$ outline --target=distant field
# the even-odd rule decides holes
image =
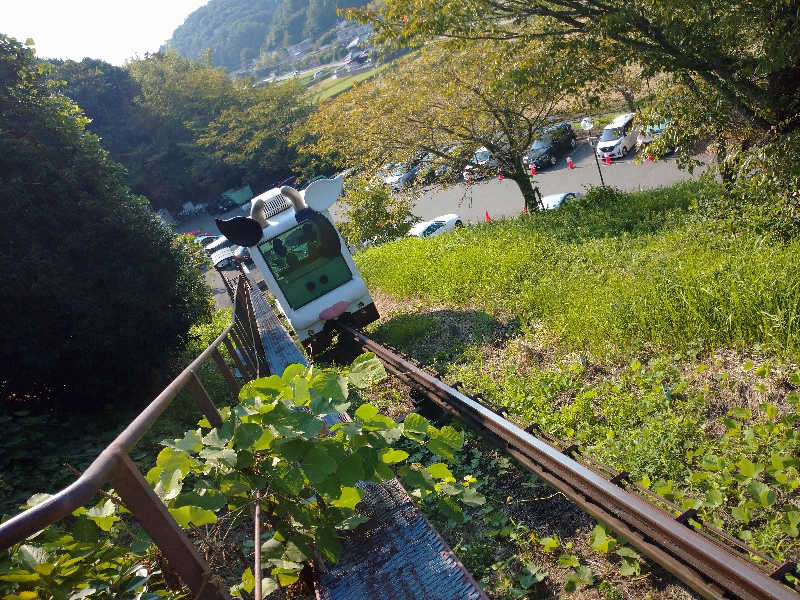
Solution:
[[[318,102],[335,96],[349,89],[355,84],[373,77],[386,69],[390,63],[388,63],[361,73],[355,75],[343,77],[339,77],[335,79],[329,78],[309,88],[313,95],[314,100]]]

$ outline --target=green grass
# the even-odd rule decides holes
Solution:
[[[406,239],[364,251],[355,258],[369,288],[414,301],[371,327],[370,336],[395,345],[494,407],[502,407],[522,423],[535,423],[545,432],[580,448],[581,453],[621,471],[684,509],[695,508],[704,521],[726,530],[781,562],[799,557],[800,490],[800,375],[795,364],[800,356],[800,242],[733,233],[722,223],[703,218],[690,209],[695,199],[713,190],[696,181],[659,190],[629,194],[601,188],[562,210],[475,225],[430,240]],[[515,598],[529,561],[550,573],[545,582],[551,589],[536,597],[558,596],[564,585],[559,553],[575,553],[582,564],[591,564],[602,596],[643,597],[637,572],[623,574],[612,554],[605,565],[589,535],[593,524],[565,532],[557,529],[567,504],[553,504],[550,514],[540,512],[554,490],[526,483],[522,469],[500,469],[500,456],[487,465],[463,452],[458,460],[477,477],[487,505],[469,512],[467,524],[452,526],[427,507],[428,516],[493,598]],[[552,554],[539,548],[556,531],[563,548]],[[655,576],[646,595],[662,599]],[[474,456],[492,458],[490,449],[477,445]],[[653,568],[642,563],[643,576]]]
[[[310,87],[309,89],[316,102],[331,98],[348,90],[354,85],[378,75],[386,69],[392,63],[388,63],[375,68],[355,75],[343,77],[339,77],[335,79],[329,78],[324,80],[318,84]]]
[[[560,211],[477,225],[430,240],[405,239],[358,254],[358,266],[370,287],[377,287],[400,298],[418,296],[431,301],[513,314],[543,323],[568,349],[587,351],[601,358],[625,357],[646,348],[673,350],[758,347],[793,360],[800,354],[800,242],[780,243],[753,236],[734,237],[688,212],[689,203],[701,184],[692,183],[661,190],[630,194],[599,190]]]

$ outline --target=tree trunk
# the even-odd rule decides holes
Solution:
[[[524,199],[524,208],[529,214],[541,209],[541,194],[538,189],[533,186],[530,178],[520,158],[514,161],[514,172],[509,176],[517,184]]]

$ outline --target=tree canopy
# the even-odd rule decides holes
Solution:
[[[442,42],[428,45],[421,54],[402,61],[390,72],[378,79],[363,84],[327,103],[309,118],[307,128],[317,141],[311,148],[315,153],[336,155],[342,166],[374,170],[386,163],[423,161],[441,173],[460,174],[473,152],[484,146],[490,151],[504,172],[517,183],[528,207],[536,204],[529,176],[521,160],[532,143],[552,121],[552,115],[567,102],[564,87],[566,80],[552,65],[559,60],[555,56],[546,64],[542,59],[540,42],[533,40],[505,46],[490,42],[454,43]]]
[[[554,47],[565,47],[584,52],[611,52],[635,59],[651,73],[675,73],[689,86],[704,91],[696,97],[707,110],[713,110],[716,103],[724,103],[727,110],[746,120],[758,131],[791,131],[800,125],[800,39],[796,34],[800,21],[796,3],[769,1],[720,3],[713,0],[688,1],[614,0],[608,2],[561,0],[520,2],[516,0],[475,0],[468,2],[429,0],[387,0],[383,8],[362,13],[360,17],[376,24],[381,39],[397,43],[421,43],[433,36],[503,40],[539,38],[548,40]]]
[[[176,29],[167,45],[185,58],[198,60],[210,49],[214,64],[232,70],[244,69],[254,60],[270,53],[306,40],[330,42],[330,33],[339,20],[337,9],[362,5],[366,2],[346,2],[340,0],[212,0],[188,16],[183,24]]]
[[[210,294],[202,276],[170,232],[152,212],[145,198],[133,194],[124,183],[124,171],[100,146],[98,138],[85,129],[88,119],[72,100],[59,93],[30,48],[0,34],[0,240],[0,267],[7,280],[0,305],[6,318],[0,353],[0,383],[6,400],[34,395],[53,404],[76,407],[109,402],[128,402],[131,392],[137,396],[165,367],[171,354],[183,344],[190,325],[210,315]]]
[[[287,140],[287,131],[311,109],[304,90],[293,81],[257,88],[247,79],[233,79],[221,68],[211,65],[207,56],[203,62],[187,60],[170,51],[135,60],[122,69],[97,60],[59,61],[52,67],[51,78],[59,83],[59,89],[77,103],[92,120],[86,128],[101,137],[103,147],[128,170],[128,183],[134,191],[147,197],[154,207],[176,211],[186,202],[211,202],[227,188],[248,184],[256,189],[287,177],[297,156]]]

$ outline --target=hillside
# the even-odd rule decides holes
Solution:
[[[339,8],[364,5],[364,2],[347,2],[341,0],[212,0],[208,4],[191,13],[182,25],[176,29],[168,45],[185,58],[197,59],[210,49],[214,64],[233,71],[287,67],[311,52],[323,50],[321,60],[333,58],[337,50],[346,54],[345,47],[352,38],[342,31],[339,40],[334,29],[339,21],[336,12]],[[306,42],[294,52],[283,51],[301,43]]]
[[[702,520],[782,561],[800,557],[798,475],[800,404],[800,336],[797,328],[800,243],[763,235],[735,234],[721,222],[690,209],[702,195],[719,192],[712,183],[691,182],[664,189],[626,194],[600,188],[557,211],[477,224],[429,239],[406,238],[360,252],[355,259],[383,317],[367,331],[376,342],[391,345],[488,406],[507,411],[512,421],[579,447],[579,453],[628,474],[629,479],[680,507],[696,509]],[[475,472],[487,501],[462,524],[431,516],[439,531],[492,598],[514,598],[541,579],[549,594],[524,597],[559,597],[577,587],[575,566],[589,574],[577,583],[595,585],[599,593],[578,598],[690,598],[635,554],[615,555],[606,532],[536,478],[512,470],[508,461],[479,446],[452,473],[456,479]],[[379,402],[402,414],[411,404],[402,380],[383,385]]]

